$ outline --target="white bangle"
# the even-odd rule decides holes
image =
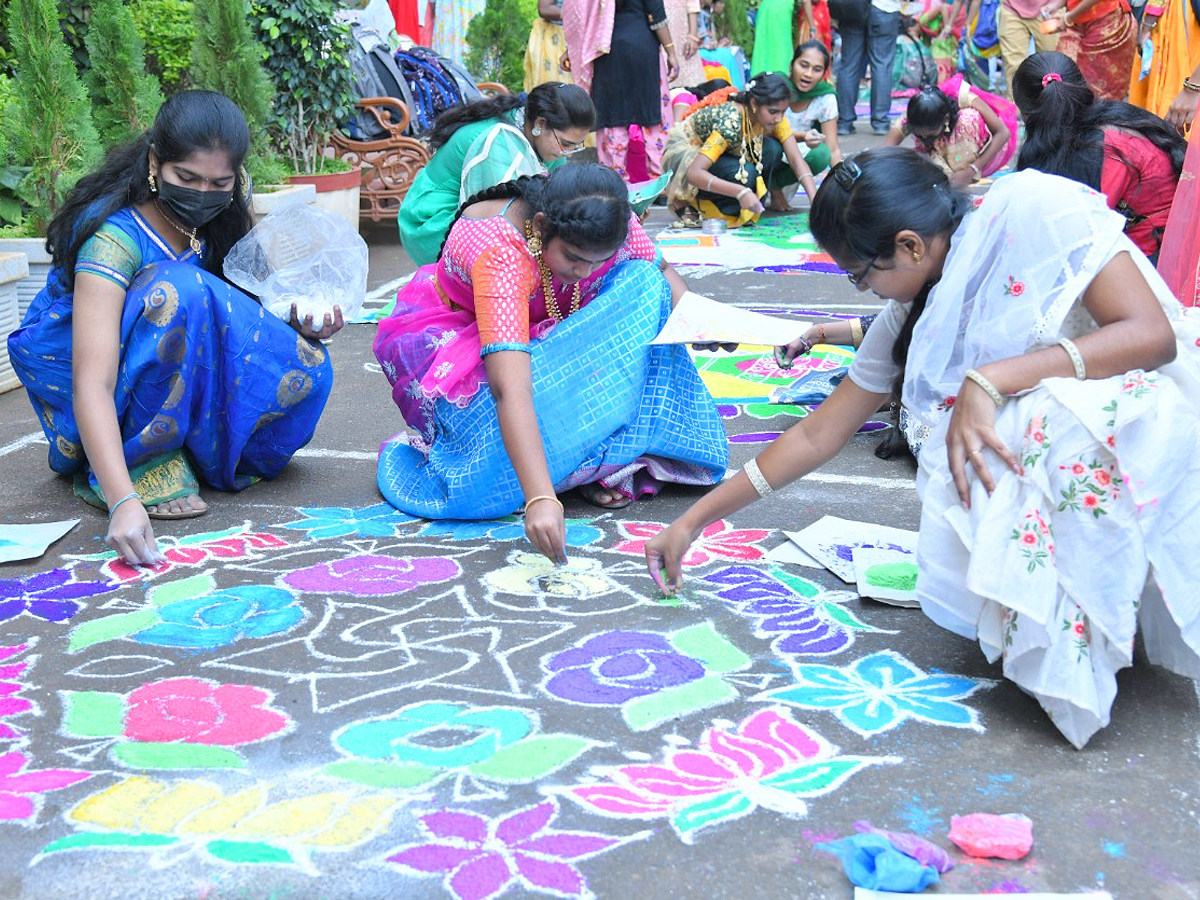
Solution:
[[[1074,370],[1076,379],[1081,380],[1087,380],[1086,368],[1080,352],[1074,343],[1069,338],[1062,338],[1057,342],[1067,353],[1071,360]]]
[[[997,408],[1003,407],[1005,399],[996,388],[989,380],[976,370],[972,368],[965,371],[965,377],[972,381],[984,390],[992,400]]]
[[[760,498],[764,497],[773,492],[773,489],[759,468],[756,459],[752,459],[743,466],[743,471],[758,494]]]
[[[980,180],[982,177],[981,171],[976,163],[973,162],[969,164],[969,167],[974,174],[976,180]]]

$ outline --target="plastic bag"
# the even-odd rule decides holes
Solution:
[[[284,321],[289,321],[293,302],[301,322],[311,313],[315,326],[338,305],[346,322],[355,317],[364,303],[367,283],[368,246],[343,217],[303,204],[286,207],[267,216],[231,248],[222,267],[227,279],[249,293],[258,296],[264,308]]]

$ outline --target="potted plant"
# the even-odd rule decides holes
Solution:
[[[290,181],[315,185],[317,194],[316,206],[343,215],[357,230],[359,212],[360,170],[334,158],[330,143],[331,136],[353,113],[354,94],[352,74],[348,64],[350,34],[348,25],[334,18],[339,6],[334,0],[252,0],[252,21],[265,52],[264,65],[277,90],[267,130],[278,152],[295,169]]]
[[[263,50],[250,23],[249,0],[194,0],[192,25],[195,37],[192,45],[190,75],[193,86],[223,93],[236,103],[245,115],[253,139],[246,165],[252,186],[251,209],[256,220],[278,209],[297,203],[313,203],[316,193],[314,186],[288,184],[288,178],[293,170],[279,155],[266,137],[266,129],[271,118],[276,89],[262,64]]]
[[[44,285],[51,264],[43,236],[48,222],[75,181],[92,167],[99,155],[99,138],[93,122],[91,104],[60,29],[56,0],[9,0],[7,26],[16,73],[3,114],[8,140],[8,162],[16,167],[9,198],[17,201],[19,221],[0,229],[0,253],[23,253],[27,256],[30,274],[18,284],[19,316],[23,317],[31,300]]]

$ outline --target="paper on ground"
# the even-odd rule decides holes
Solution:
[[[31,559],[39,557],[46,552],[49,546],[63,536],[79,523],[79,518],[54,522],[25,525],[7,524],[0,524],[0,563]]]
[[[768,552],[766,559],[772,562],[787,564],[793,564],[811,568],[822,569],[826,566],[814,559],[790,540]]]
[[[856,547],[851,550],[856,582],[860,596],[874,599],[888,604],[902,607],[919,608],[920,604],[917,598],[915,590],[907,590],[881,582],[880,573],[877,567],[904,567],[915,573],[915,555],[907,552],[883,548]],[[898,575],[905,573],[893,572]]]
[[[982,897],[1019,897],[1023,900],[1112,900],[1111,895],[1106,891],[1086,893],[1014,893],[1004,892],[1000,893],[990,892],[986,894],[967,894],[961,893],[928,895],[938,900],[971,900]],[[900,893],[872,890],[856,887],[853,900],[910,900],[914,895],[910,893]]]
[[[705,343],[735,343],[762,346],[776,346],[789,343],[804,334],[811,326],[810,322],[773,317],[725,304],[688,291],[679,300],[665,325],[651,344]]]
[[[833,516],[825,516],[800,532],[784,532],[787,537],[845,582],[852,583],[855,579],[852,552],[855,547],[875,547],[890,548],[915,553],[918,533],[871,523],[843,519]]]

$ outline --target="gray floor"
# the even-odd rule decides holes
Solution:
[[[77,613],[58,623],[28,612],[0,624],[0,665],[0,761],[0,860],[0,898],[273,898],[488,897],[507,883],[507,896],[850,898],[853,890],[835,861],[813,845],[852,832],[856,820],[920,834],[949,850],[957,865],[930,894],[1106,890],[1122,900],[1200,898],[1197,840],[1197,695],[1193,684],[1138,660],[1122,677],[1112,722],[1083,752],[1070,748],[1034,702],[1005,682],[974,645],[934,627],[919,613],[859,599],[829,572],[791,567],[786,574],[813,583],[819,603],[760,576],[770,568],[758,555],[824,514],[915,529],[919,516],[910,461],[875,459],[876,436],[860,435],[823,470],[731,519],[732,543],[690,572],[691,588],[681,606],[661,603],[635,554],[618,550],[646,523],[669,523],[700,491],[678,488],[619,512],[604,513],[568,497],[568,515],[577,521],[570,577],[555,579],[530,561],[518,528],[430,533],[425,522],[384,517],[338,535],[345,512],[327,511],[324,533],[299,510],[377,505],[374,451],[401,423],[371,351],[372,326],[356,325],[334,339],[336,387],[315,438],[279,479],[234,496],[209,492],[210,514],[157,529],[179,562],[165,573],[80,599]],[[882,651],[918,670],[978,680],[958,702],[973,714],[967,728],[912,717],[888,730],[854,731],[830,710],[806,709],[759,696],[793,682],[792,666],[822,664],[842,669]],[[20,391],[0,396],[0,449],[5,521],[83,520],[40,560],[0,568],[5,585],[59,568],[84,583],[120,575],[102,568],[104,520],[48,470],[31,408]],[[679,641],[659,661],[706,637],[704,691],[659,704],[586,705],[549,675],[585,658],[591,637],[632,630]],[[582,800],[587,783],[619,783],[683,750],[705,749],[705,731],[745,773],[726,787],[743,795],[692,831],[641,792],[643,818],[600,814]],[[808,309],[863,303],[842,277],[736,272],[705,277],[702,292],[727,301]],[[1033,820],[1034,849],[1021,861],[971,860],[947,842],[950,817],[973,812],[1021,813]],[[807,796],[758,783],[781,749],[722,736],[771,715],[783,744],[845,763],[842,781],[818,772]],[[825,657],[783,652],[781,638],[809,627],[838,609],[854,642]],[[387,223],[368,228],[374,289],[412,271]],[[716,574],[745,565],[769,605],[717,598]],[[187,733],[190,763],[176,769],[137,752]],[[730,434],[782,430],[792,419],[729,418]],[[192,595],[211,596],[202,620],[178,618]],[[384,584],[338,568],[351,563],[386,570]],[[740,466],[758,446],[735,442],[730,463]],[[27,772],[74,771],[5,781],[23,761]],[[410,848],[436,842],[450,848],[420,856]],[[665,792],[704,778],[667,778]],[[182,732],[154,732],[153,723],[178,725]],[[548,832],[586,833],[592,838],[546,837]],[[666,224],[656,209],[649,231]]]

